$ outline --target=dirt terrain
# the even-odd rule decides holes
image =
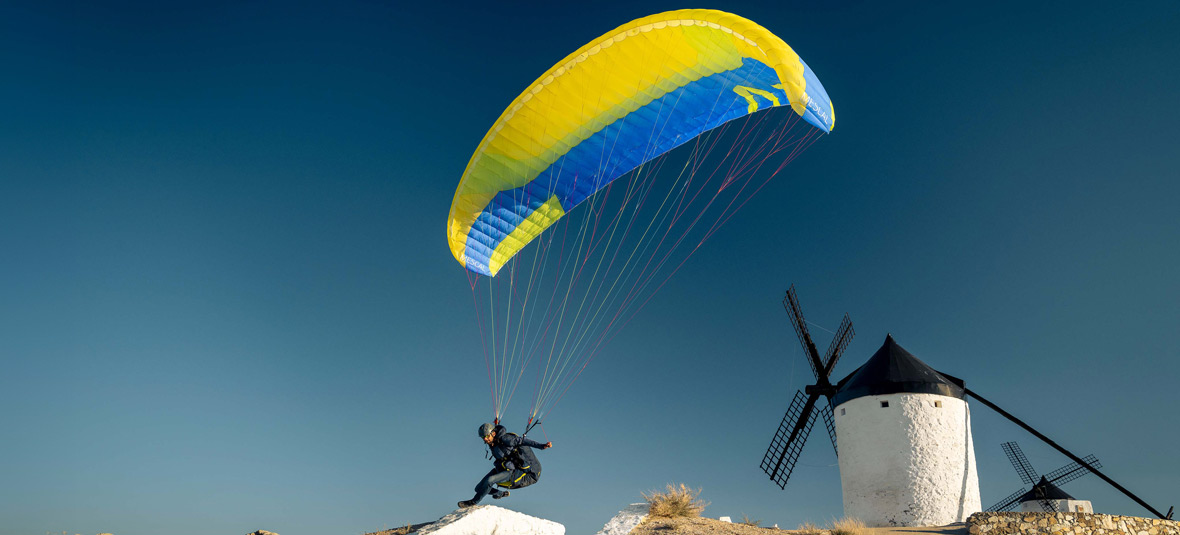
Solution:
[[[807,531],[767,528],[735,523],[729,523],[707,518],[649,518],[631,531],[629,535],[768,535],[785,533],[793,535],[831,535],[830,530]],[[964,523],[941,527],[907,527],[885,528],[864,528],[862,535],[898,535],[919,534],[942,535],[968,535]]]

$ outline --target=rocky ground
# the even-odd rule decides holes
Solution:
[[[416,532],[426,526],[430,525],[430,523],[424,523],[420,524],[410,525],[392,529],[368,533],[365,535],[403,535]]]
[[[648,518],[628,535],[766,535],[779,534],[802,535],[831,535],[830,530],[805,531],[768,528],[736,523],[729,523],[707,518]],[[967,535],[966,525],[960,524],[943,527],[930,527],[864,528],[862,535],[902,535],[922,533],[934,535]]]

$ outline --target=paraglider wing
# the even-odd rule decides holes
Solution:
[[[617,178],[648,161],[728,121],[774,106],[790,106],[801,118],[826,133],[835,125],[832,104],[815,75],[784,41],[757,24],[738,16],[714,10],[682,10],[657,14],[627,23],[580,48],[543,74],[508,106],[477,147],[456,190],[448,220],[448,243],[455,258],[473,273],[494,276],[516,253],[581,202]]]

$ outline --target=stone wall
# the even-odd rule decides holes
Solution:
[[[1180,535],[1180,521],[1113,515],[1076,513],[981,512],[971,515],[967,522],[969,535]]]

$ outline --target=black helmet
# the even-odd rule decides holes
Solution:
[[[479,437],[483,438],[489,435],[493,434],[495,427],[490,423],[484,423],[478,428]]]

